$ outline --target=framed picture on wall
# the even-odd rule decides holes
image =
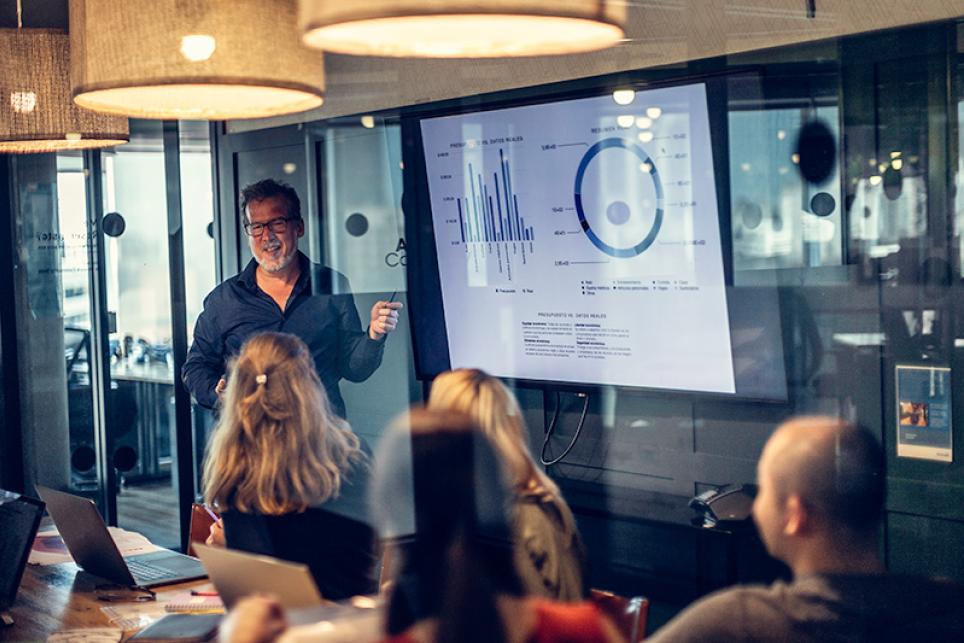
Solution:
[[[905,365],[896,365],[896,393],[897,412],[896,416],[897,456],[945,462],[953,462],[952,423],[950,373],[950,367]]]

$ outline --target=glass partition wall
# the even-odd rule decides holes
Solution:
[[[364,327],[368,326],[369,312],[376,301],[393,299],[407,306],[407,253],[402,205],[402,177],[403,169],[400,128],[396,118],[387,120],[368,117],[333,120],[312,126],[309,135],[315,143],[319,172],[319,206],[323,221],[321,245],[328,265],[347,277]],[[388,338],[382,364],[368,380],[360,383],[342,382],[341,388],[354,430],[374,446],[389,423],[412,403],[421,400],[421,389],[415,378],[410,337],[410,312],[406,307],[401,314],[399,326]]]
[[[410,225],[396,232],[403,200],[403,221],[425,227],[432,220],[427,201],[419,197],[408,137],[422,116],[504,108],[581,96],[597,96],[621,88],[708,81],[713,88],[711,127],[730,319],[735,369],[746,375],[761,360],[777,364],[787,392],[783,401],[665,392],[605,386],[566,387],[514,383],[535,451],[554,457],[573,445],[563,461],[548,468],[572,503],[589,550],[594,584],[680,602],[723,583],[766,578],[774,569],[749,555],[739,564],[706,564],[715,556],[699,535],[668,517],[694,494],[721,485],[753,482],[760,450],[776,424],[794,413],[832,413],[857,421],[876,432],[888,452],[888,514],[880,546],[894,570],[921,570],[964,578],[958,550],[964,545],[964,516],[953,496],[964,486],[958,455],[949,462],[908,457],[906,447],[918,436],[900,428],[898,374],[916,368],[956,379],[960,348],[961,252],[959,77],[957,24],[917,27],[613,75],[275,129],[220,135],[220,212],[237,214],[236,192],[246,180],[270,176],[296,184],[310,218],[309,254],[349,276],[363,321],[370,301],[393,293],[407,301],[397,282],[405,274],[405,288],[432,276],[433,260],[412,265]],[[399,350],[367,383],[342,385],[351,424],[371,441],[377,440],[388,417],[422,395],[423,383],[415,377],[410,340],[400,333],[389,339],[389,350]],[[222,255],[227,277],[241,267],[247,255],[233,250]],[[509,337],[492,328],[491,350],[511,351]],[[960,398],[947,407],[956,425],[963,416]],[[237,233],[222,237],[222,248],[244,246]],[[572,177],[559,176],[561,194],[571,189]],[[763,331],[777,335],[777,348],[761,340]],[[774,316],[754,316],[764,299]],[[510,77],[512,61],[492,64]],[[961,430],[944,436],[959,448]]]
[[[94,400],[90,359],[92,353],[89,238],[85,160],[81,154],[62,153],[25,156],[4,159],[8,180],[9,220],[4,221],[9,253],[4,253],[4,270],[8,277],[4,306],[5,377],[8,382],[4,431],[8,436],[16,430],[21,447],[19,467],[23,479],[12,482],[32,493],[35,483],[71,489],[101,500],[104,487],[97,466],[103,445],[94,422]]]
[[[185,317],[185,335],[189,341],[193,337],[194,327],[203,306],[203,300],[217,283],[216,226],[214,210],[213,164],[211,146],[211,125],[205,122],[181,121],[178,128],[183,251],[183,270]],[[214,422],[214,413],[192,402],[191,411],[193,434],[193,475],[195,492],[200,492],[200,475],[205,446]]]
[[[132,120],[130,144],[104,152],[36,155],[11,158],[14,211],[15,330],[17,339],[25,489],[40,483],[94,498],[110,524],[141,532],[157,544],[179,548],[181,539],[177,482],[175,384],[171,283],[174,275],[188,275],[184,298],[192,326],[203,297],[213,285],[214,248],[209,125],[186,123],[179,129],[180,146],[165,146],[162,122]],[[182,218],[191,266],[171,266],[169,247],[169,197],[183,199]],[[166,155],[179,155],[184,172],[172,183],[166,169]],[[195,464],[192,457],[183,465],[192,479]]]
[[[358,115],[308,125],[308,147],[316,141],[319,209],[311,213],[322,222],[324,260],[349,275],[352,283],[382,293],[395,290],[386,261],[395,205],[403,200],[392,155],[407,120],[418,126],[418,118],[596,95],[621,88],[708,81],[720,113],[711,119],[735,369],[745,374],[761,359],[780,364],[787,399],[763,400],[597,386],[516,385],[535,454],[551,427],[546,454],[558,455],[575,442],[563,462],[548,468],[572,503],[589,549],[594,584],[682,603],[708,589],[737,580],[766,580],[775,569],[754,553],[719,566],[700,534],[673,523],[671,507],[685,508],[689,496],[717,486],[754,482],[760,449],[778,422],[797,413],[837,414],[870,428],[888,453],[888,505],[880,546],[890,569],[964,577],[959,551],[964,544],[964,515],[954,497],[964,486],[961,452],[961,396],[939,392],[956,390],[961,340],[960,148],[961,82],[956,24],[917,27],[685,64],[671,69],[646,70],[402,109],[390,114]],[[934,379],[935,403],[930,432],[909,430],[901,404],[913,404],[915,372]],[[355,388],[364,395],[353,408],[394,407],[395,387],[373,380],[343,387],[348,400]],[[421,227],[432,221],[428,200],[419,200],[417,182],[405,180],[405,219]],[[391,383],[418,394],[421,382],[398,370]],[[511,337],[493,327],[491,350],[511,351]],[[407,285],[430,277],[434,259],[414,273],[409,255]],[[779,337],[779,348],[764,357],[763,327]],[[363,410],[359,430],[375,437],[380,429]],[[773,303],[774,317],[751,318],[762,300]],[[403,154],[402,177],[424,171]],[[561,176],[559,191],[571,190],[571,177]],[[396,244],[411,250],[414,241],[401,236]],[[943,439],[941,449],[919,442]]]
[[[964,578],[964,513],[957,498],[964,487],[961,375],[964,337],[961,177],[964,76],[957,24],[935,24],[503,93],[266,130],[218,134],[213,154],[204,128],[181,128],[179,191],[187,262],[165,262],[172,191],[160,124],[137,124],[129,147],[97,155],[13,159],[17,347],[26,480],[63,485],[102,499],[116,497],[119,524],[135,527],[139,494],[152,512],[174,511],[171,476],[174,467],[197,467],[176,458],[175,387],[171,285],[184,278],[187,334],[212,284],[236,273],[250,257],[238,221],[238,190],[250,181],[271,177],[295,185],[307,219],[304,251],[348,276],[363,325],[373,301],[392,297],[409,304],[406,289],[431,273],[412,271],[405,222],[431,220],[413,190],[405,129],[422,115],[529,104],[654,84],[713,81],[715,112],[711,125],[727,296],[733,326],[743,314],[743,332],[732,334],[735,369],[753,369],[737,352],[780,364],[787,398],[762,400],[601,386],[570,387],[514,382],[535,453],[559,454],[573,444],[563,461],[548,468],[571,502],[589,551],[593,585],[680,603],[728,581],[760,579],[772,570],[752,563],[719,564],[699,531],[673,522],[693,494],[716,486],[753,482],[760,450],[776,424],[794,413],[833,413],[873,429],[888,453],[887,517],[880,543],[890,569]],[[341,385],[351,423],[370,443],[376,443],[389,419],[422,397],[427,384],[416,378],[407,306],[377,374],[363,383]],[[912,405],[913,372],[925,372],[936,396],[933,434],[908,429],[921,419],[900,405]],[[99,388],[89,365],[99,316],[108,330],[101,339],[110,363],[109,384]],[[87,221],[96,202],[105,263],[92,267]],[[195,409],[195,458],[201,457],[211,417]],[[761,358],[762,344],[750,321],[777,335],[779,347]],[[745,319],[762,298],[773,304],[773,318]],[[109,410],[102,424],[88,408],[99,391]],[[150,536],[166,544],[177,540],[172,520]],[[507,337],[492,328],[491,350],[509,351]],[[104,276],[104,298],[91,295],[92,272]],[[98,181],[83,175],[95,156]],[[568,196],[572,177],[559,178]]]
[[[145,120],[133,129],[130,143],[102,155],[104,258],[108,315],[111,324],[110,359],[111,410],[108,427],[114,467],[117,473],[117,525],[141,531],[153,541],[168,544],[179,542],[177,497],[172,488],[172,455],[175,429],[173,401],[174,384],[170,282],[168,266],[167,209],[162,122]]]

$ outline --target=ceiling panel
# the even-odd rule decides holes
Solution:
[[[300,115],[263,120],[230,123],[229,130],[236,131],[383,109],[649,67],[677,64],[690,60],[732,54],[913,24],[964,17],[964,0],[630,0],[626,41],[615,47],[596,53],[553,57],[467,61],[361,58],[333,55],[327,56],[328,100],[322,108]],[[67,0],[22,0],[25,27],[67,28]],[[16,0],[0,0],[0,27],[16,27]]]
[[[632,0],[630,4],[627,40],[618,46],[595,53],[565,56],[490,60],[423,60],[351,57],[334,55],[327,56],[328,100],[322,108],[304,114],[259,121],[230,123],[230,132],[364,112],[656,66],[672,65],[691,60],[732,54],[914,24],[955,18],[964,15],[964,0],[814,0],[815,13],[808,15],[808,0]]]

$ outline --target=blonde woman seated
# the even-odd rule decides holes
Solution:
[[[374,532],[367,518],[366,488],[369,466],[358,437],[352,433],[346,422],[333,414],[306,345],[294,335],[264,332],[249,339],[230,368],[221,413],[207,452],[203,477],[205,500],[221,513],[223,525],[214,526],[211,541],[223,540],[230,547],[308,564],[323,596],[335,600],[376,590],[372,575],[375,558]]]
[[[491,443],[467,415],[450,411],[412,411],[409,432],[397,427],[387,434],[378,451],[374,489],[373,506],[383,538],[399,539],[400,569],[385,606],[384,639],[390,643],[546,643],[559,640],[571,643],[614,643],[622,640],[614,626],[591,603],[563,603],[539,597],[528,597],[515,569],[510,519],[511,491],[505,481],[503,462]],[[260,597],[241,600],[222,625],[221,640],[230,643],[265,643],[278,637],[286,628],[285,615],[272,598]]]
[[[514,495],[515,559],[517,570],[527,594],[569,601],[579,600],[585,595],[584,576],[584,551],[572,513],[554,482],[537,467],[530,454],[526,442],[526,430],[517,400],[500,380],[478,369],[458,369],[440,374],[433,382],[428,403],[428,409],[461,411],[472,418],[493,443],[509,474]]]

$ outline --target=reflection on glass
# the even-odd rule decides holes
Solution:
[[[958,262],[958,274],[964,275],[964,232],[964,127],[957,127],[958,151],[958,157],[956,161],[957,170],[955,174],[954,185],[954,216],[953,220],[954,240],[957,246]],[[959,97],[957,104],[957,123],[964,123],[964,97]],[[960,79],[964,79],[964,67],[960,67],[957,72]]]
[[[212,163],[208,123],[184,121],[179,124],[181,201],[183,224],[185,266],[184,275],[187,294],[186,298],[188,329],[188,336],[192,338],[194,324],[202,309],[203,298],[216,285],[215,271],[214,216],[213,208]]]
[[[181,200],[185,265],[183,270],[186,294],[187,338],[193,338],[195,322],[203,307],[203,299],[216,285],[212,167],[209,127],[208,122],[182,121],[179,125]],[[200,475],[202,458],[213,423],[213,413],[192,403],[192,421],[194,429],[195,459],[195,470]],[[200,481],[195,481],[196,489],[200,489]]]
[[[354,430],[374,445],[380,437],[385,426],[420,395],[414,375],[408,327],[409,312],[406,291],[407,250],[401,206],[402,194],[401,132],[399,126],[379,117],[369,128],[356,117],[328,123],[318,132],[324,143],[318,146],[319,164],[326,168],[320,188],[324,227],[321,238],[326,263],[348,278],[363,325],[367,326],[370,308],[377,301],[391,298],[404,304],[398,329],[388,339],[382,364],[372,377],[361,383],[342,382],[340,386]]]
[[[67,395],[70,461],[70,490],[77,493],[93,494],[97,488],[96,458],[90,368],[91,326],[91,304],[89,294],[89,241],[87,231],[86,192],[82,156],[78,153],[63,152],[57,155],[57,190],[58,228],[60,248],[60,281],[62,296],[64,349]]]
[[[108,421],[108,448],[118,473],[118,526],[139,531],[155,543],[173,545],[179,542],[177,498],[172,481],[174,435],[173,372],[166,192],[161,122],[132,122],[131,145],[103,155],[104,213],[118,213],[124,223],[113,227],[118,236],[105,236],[108,307],[116,321],[111,330],[111,408]]]
[[[735,270],[841,265],[842,261],[841,203],[839,169],[836,165],[827,178],[815,185],[801,177],[797,144],[802,125],[816,119],[828,125],[835,139],[839,141],[838,108],[834,106],[791,108],[769,107],[764,105],[758,108],[733,110],[728,113],[730,149],[731,213]]]

